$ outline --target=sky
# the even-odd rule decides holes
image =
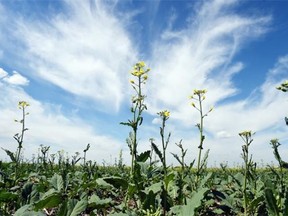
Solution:
[[[21,131],[21,125],[13,120],[21,118],[21,112],[18,108],[18,102],[24,100],[30,104],[26,121],[27,130],[24,139],[24,156],[28,161],[39,152],[40,145],[50,146],[49,154],[65,151],[69,157],[78,152],[82,155],[87,143],[91,145],[87,155],[88,159],[101,164],[114,164],[122,149],[124,162],[129,164],[130,160],[129,149],[126,143],[130,128],[119,124],[132,117],[130,112],[131,98],[134,93],[129,81],[132,77],[130,72],[136,62],[144,61],[151,70],[146,84],[143,89],[148,110],[143,113],[144,121],[139,128],[138,153],[151,149],[149,139],[153,137],[160,148],[159,121],[157,113],[163,110],[170,110],[170,117],[167,122],[166,133],[171,132],[171,137],[167,152],[168,164],[178,165],[170,152],[180,154],[180,150],[175,144],[181,141],[187,151],[186,162],[189,163],[198,156],[199,134],[195,125],[200,122],[199,113],[191,105],[189,98],[194,89],[207,89],[206,98],[203,107],[204,111],[214,107],[213,111],[204,119],[204,151],[210,149],[208,161],[209,166],[217,166],[221,163],[226,163],[230,166],[237,166],[242,163],[241,153],[243,142],[238,134],[246,129],[255,132],[250,150],[254,160],[260,165],[276,163],[269,143],[271,139],[278,138],[281,145],[279,149],[284,161],[288,154],[288,129],[283,118],[287,116],[288,104],[287,95],[275,88],[288,77],[288,1],[284,0],[106,0],[0,0],[0,147],[15,152],[18,144],[12,137]],[[8,162],[9,158],[3,149],[0,153],[0,159]]]

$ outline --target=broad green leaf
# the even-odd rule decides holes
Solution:
[[[102,179],[109,184],[113,185],[115,188],[119,188],[122,187],[122,189],[126,190],[128,186],[128,182],[124,179],[120,177],[114,176],[110,176],[112,177],[106,177]]]
[[[15,212],[14,216],[46,216],[46,214],[44,214],[44,213],[40,211],[36,212],[31,210],[32,209],[32,205],[24,205]]]
[[[145,188],[145,193],[147,194],[151,193],[149,192],[151,191],[156,194],[157,193],[161,191],[162,183],[160,182],[156,182],[158,183],[155,183],[150,186]]]
[[[264,190],[265,194],[265,198],[269,213],[274,216],[279,216],[279,210],[278,208],[276,199],[271,189],[269,188],[267,188]]]
[[[71,214],[69,215],[72,216],[77,216],[81,214],[79,213],[81,213],[86,209],[87,205],[87,200],[85,199],[81,199],[83,200],[78,201],[73,210]]]
[[[94,194],[89,198],[88,203],[88,207],[94,209],[99,209],[107,207],[111,205],[112,203],[112,199],[110,198],[105,199],[101,199],[95,194]]]
[[[35,211],[45,208],[49,208],[58,207],[63,201],[61,195],[58,193],[55,193],[51,194],[43,198],[39,201],[34,204],[34,210],[37,210]]]
[[[32,207],[31,205],[25,205],[20,208],[15,212],[14,216],[23,216],[25,212],[30,211]]]
[[[113,188],[113,185],[112,185],[105,181],[104,180],[103,178],[98,178],[96,181],[99,187],[100,185],[102,189],[103,188],[109,189]]]
[[[68,212],[68,208],[67,203],[69,201],[65,200],[64,200],[61,205],[58,212],[57,211],[58,216],[66,216]]]
[[[199,188],[200,186],[200,188],[205,186],[205,185],[213,176],[213,174],[214,173],[210,172],[201,180],[200,184]]]
[[[208,188],[202,188],[196,192],[191,198],[187,200],[187,205],[179,206],[175,206],[171,208],[173,213],[177,215],[178,216],[194,216],[196,211],[201,205],[202,200],[206,194],[209,190]]]
[[[238,185],[238,186],[242,187],[242,184],[244,180],[244,175],[241,173],[237,173],[234,177],[234,178],[236,181]]]
[[[72,212],[78,201],[79,200],[73,199],[69,199],[67,202],[67,214],[64,216],[68,215],[66,216],[70,216]]]
[[[1,190],[0,193],[0,202],[10,202],[14,200],[17,200],[18,196],[17,194],[13,193],[3,190]]]
[[[61,176],[57,174],[53,174],[55,175],[51,178],[50,183],[53,187],[55,189],[58,191],[60,191],[64,188],[64,184],[62,176]]]
[[[171,180],[172,181],[174,179],[175,175],[173,172],[170,172],[166,177],[164,180],[166,187],[168,187],[168,186]]]

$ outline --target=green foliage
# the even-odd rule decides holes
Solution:
[[[243,167],[229,168],[224,164],[220,164],[221,168],[207,168],[207,163],[209,159],[209,150],[202,155],[204,147],[204,119],[212,110],[212,108],[204,114],[202,107],[205,96],[206,90],[195,90],[191,98],[197,101],[191,105],[200,113],[200,122],[196,125],[199,131],[198,158],[194,159],[188,164],[186,157],[188,151],[182,146],[182,140],[176,144],[181,154],[171,153],[180,167],[173,167],[168,165],[166,159],[167,149],[171,133],[166,134],[165,127],[171,113],[165,110],[158,113],[161,120],[160,132],[160,142],[157,146],[155,139],[150,139],[151,149],[140,153],[137,148],[139,127],[143,122],[143,111],[147,109],[144,103],[145,96],[141,88],[148,78],[147,74],[149,71],[143,62],[138,62],[131,73],[135,80],[130,81],[135,92],[132,101],[131,112],[132,118],[122,124],[130,127],[131,131],[126,141],[131,155],[131,166],[127,167],[123,164],[122,151],[120,153],[118,162],[113,166],[99,165],[95,162],[86,160],[86,154],[90,147],[89,143],[83,151],[83,158],[77,152],[70,158],[66,157],[64,152],[60,151],[54,154],[49,154],[50,146],[40,146],[39,155],[30,162],[25,163],[21,157],[24,141],[24,135],[27,130],[25,126],[25,117],[29,114],[24,110],[30,105],[23,101],[19,102],[18,106],[22,112],[22,119],[18,121],[22,128],[20,133],[13,135],[18,144],[16,152],[2,148],[12,161],[7,163],[0,162],[0,215],[7,216],[41,216],[46,215],[69,216],[87,215],[140,216],[157,216],[188,215],[203,216],[207,215],[216,216],[237,216],[241,215],[262,216],[274,215],[288,216],[288,165],[282,158],[279,150],[280,142],[274,138],[270,143],[279,167],[271,166],[259,169],[253,161],[249,151],[253,135],[252,131],[244,131],[239,134],[243,141],[242,149]],[[286,92],[287,88],[286,82],[277,89]],[[82,158],[83,164],[78,163]]]

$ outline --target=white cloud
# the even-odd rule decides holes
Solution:
[[[3,82],[4,81],[10,84],[15,85],[20,85],[24,86],[29,84],[29,80],[28,79],[17,72],[15,71],[12,72],[14,73],[10,76],[6,76],[3,78]]]
[[[97,103],[96,108],[109,111],[118,109],[125,94],[125,85],[127,82],[130,68],[136,61],[137,51],[133,46],[129,35],[125,28],[125,22],[130,18],[123,15],[121,21],[117,16],[117,10],[114,11],[106,5],[104,1],[96,0],[92,5],[92,1],[84,0],[86,1],[65,1],[65,12],[51,16],[47,22],[41,20],[30,22],[26,19],[14,18],[17,20],[13,37],[22,42],[27,49],[25,57],[26,61],[34,75],[52,83],[72,94],[88,99]]]
[[[246,42],[265,33],[271,17],[252,17],[236,14],[233,8],[239,1],[214,0],[199,6],[195,17],[188,18],[187,28],[176,31],[173,26],[178,18],[176,12],[172,16],[167,30],[163,32],[161,40],[154,42],[153,56],[147,61],[152,69],[147,86],[147,95],[148,111],[154,115],[161,110],[168,109],[172,112],[167,127],[173,132],[168,152],[176,152],[180,150],[173,144],[183,138],[184,145],[189,149],[187,163],[197,156],[197,134],[193,125],[197,123],[198,114],[189,104],[188,96],[195,89],[208,88],[207,98],[203,108],[207,110],[216,103],[216,108],[205,120],[205,149],[211,148],[209,163],[226,161],[241,162],[241,140],[237,134],[243,130],[252,130],[257,132],[252,147],[254,157],[269,162],[274,159],[268,141],[276,136],[283,140],[288,131],[281,127],[288,105],[283,93],[274,89],[281,82],[279,77],[287,74],[288,56],[282,57],[269,73],[265,82],[246,99],[217,105],[224,100],[237,94],[241,89],[237,89],[232,81],[233,76],[244,68],[245,64],[241,62],[234,62],[233,58]],[[130,15],[119,20],[113,9],[117,1],[111,9],[102,1],[95,1],[95,5],[90,5],[88,1],[66,1],[66,12],[49,17],[51,21],[47,22],[38,21],[30,22],[16,16],[15,39],[20,40],[28,50],[25,59],[33,74],[28,74],[50,82],[75,95],[95,101],[97,108],[108,111],[117,110],[125,95],[128,72],[138,55],[137,47],[134,47],[130,36],[125,29],[125,22],[129,21]],[[91,143],[91,153],[95,160],[107,159],[118,154],[123,145],[109,136],[99,134],[90,126],[77,117],[64,115],[58,107],[37,101],[25,93],[21,88],[0,82],[0,94],[3,99],[0,103],[0,121],[9,126],[0,128],[1,140],[5,139],[6,146],[2,146],[10,149],[17,148],[11,136],[19,129],[13,121],[18,111],[16,107],[19,100],[26,100],[31,103],[26,146],[26,151],[36,153],[31,149],[37,149],[40,144],[50,145],[53,151],[63,149],[71,154],[76,151],[82,152],[87,143]],[[157,125],[150,127],[142,127],[142,140],[140,140],[139,150],[147,150],[148,146],[142,143],[148,141],[152,134],[159,134]],[[2,71],[2,76],[9,83],[21,83],[15,73],[10,77]],[[191,136],[183,134],[192,127]],[[152,123],[159,124],[159,118],[153,118]],[[127,160],[130,156],[126,148],[124,153]],[[170,162],[175,160],[169,155]]]
[[[162,34],[166,36],[160,41],[155,43],[154,54],[151,58],[151,78],[148,89],[148,101],[153,113],[163,107],[170,109],[176,118],[187,121],[187,114],[192,112],[187,107],[187,97],[191,94],[193,89],[202,88],[206,88],[209,92],[207,96],[207,106],[209,107],[221,100],[234,95],[238,91],[233,85],[231,81],[232,76],[240,71],[244,66],[242,62],[234,63],[230,62],[237,51],[242,48],[240,45],[249,40],[262,34],[266,31],[266,25],[270,22],[270,17],[247,17],[234,14],[233,10],[229,10],[237,1],[209,1],[209,3],[202,5],[198,12],[186,29],[178,31],[168,30]]]
[[[122,147],[118,141],[109,136],[97,134],[91,127],[76,116],[65,116],[61,111],[58,106],[51,104],[44,104],[32,98],[21,88],[0,83],[0,95],[3,100],[0,101],[0,110],[1,114],[0,119],[2,125],[6,127],[0,127],[1,141],[1,147],[14,151],[17,147],[16,141],[13,139],[13,135],[19,132],[21,127],[18,123],[14,122],[14,119],[21,119],[21,114],[17,108],[18,101],[24,100],[30,103],[30,106],[26,110],[31,114],[26,117],[26,125],[29,129],[26,133],[24,140],[24,157],[30,159],[32,154],[37,154],[37,150],[42,143],[45,146],[51,146],[50,153],[55,153],[60,150],[68,152],[70,156],[77,152],[83,153],[83,150],[89,142],[91,147],[87,154],[88,158],[94,161],[101,162],[105,159],[106,161],[110,162],[110,156],[117,157],[119,152]],[[8,158],[4,151],[0,151],[1,158]]]
[[[217,132],[216,135],[217,138],[228,138],[232,136],[231,134],[224,130]]]
[[[2,78],[7,76],[8,74],[4,69],[0,68],[0,79],[2,79]]]
[[[187,132],[187,127],[193,127],[192,131],[195,136],[194,126],[198,121],[199,114],[189,105],[188,95],[192,93],[193,89],[208,89],[207,98],[204,103],[204,110],[208,110],[211,106],[216,105],[215,109],[205,120],[205,133],[207,137],[204,146],[211,149],[209,163],[226,161],[235,162],[241,162],[241,140],[237,134],[244,130],[252,130],[257,132],[253,146],[253,153],[258,162],[262,159],[267,162],[274,161],[273,155],[268,141],[276,135],[283,136],[279,131],[281,123],[285,127],[283,120],[288,107],[288,102],[284,100],[285,96],[275,89],[281,80],[275,78],[275,71],[280,71],[287,76],[286,57],[280,58],[278,62],[268,75],[264,84],[259,87],[255,86],[255,91],[247,99],[217,105],[221,101],[238,93],[239,89],[235,88],[232,78],[236,73],[240,73],[245,66],[242,62],[233,62],[233,57],[247,42],[260,36],[267,32],[267,26],[271,20],[271,16],[259,17],[251,17],[233,13],[233,7],[238,1],[219,1],[215,0],[201,6],[198,14],[185,29],[174,31],[170,29],[163,33],[163,40],[155,43],[154,54],[150,60],[152,70],[148,84],[147,100],[150,113],[154,114],[163,109],[169,109],[176,128],[175,132],[177,137],[182,137],[181,129]],[[183,142],[193,143],[185,134]],[[189,151],[197,151],[197,140],[194,148],[189,147]]]

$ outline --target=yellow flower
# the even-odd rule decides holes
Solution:
[[[170,116],[170,112],[166,110],[165,110],[163,114],[165,118],[166,117],[169,117]]]
[[[141,61],[138,63],[139,67],[145,67],[145,62],[143,61]]]
[[[134,80],[129,80],[130,83],[133,84],[135,83]]]
[[[147,80],[148,79],[148,75],[146,73],[143,77],[144,80]]]
[[[252,133],[252,131],[250,130],[248,131],[244,131],[238,134],[241,136],[246,137],[251,137]]]
[[[19,109],[20,108],[24,108],[28,106],[30,106],[30,104],[28,102],[24,101],[20,101],[18,104]]]
[[[207,90],[206,89],[200,90],[195,89],[193,94],[196,95],[201,95],[207,93]]]
[[[167,120],[170,116],[170,111],[166,110],[164,110],[158,113],[156,113]]]

